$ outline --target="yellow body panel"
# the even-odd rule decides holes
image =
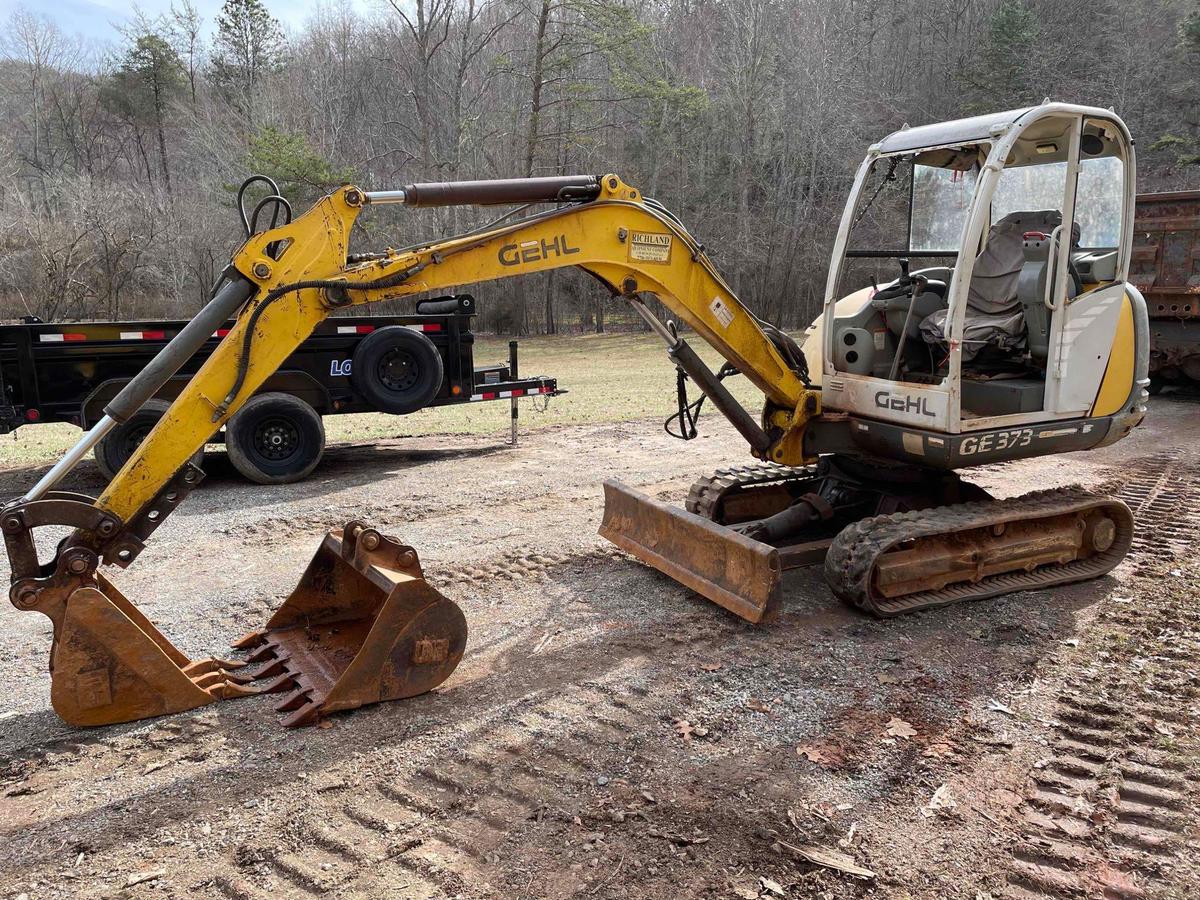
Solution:
[[[804,463],[802,434],[806,421],[819,411],[819,396],[807,390],[757,322],[719,275],[700,246],[673,218],[642,202],[639,192],[610,175],[602,178],[602,192],[595,201],[555,210],[483,233],[454,238],[356,265],[347,265],[348,235],[363,205],[363,192],[347,185],[289,224],[254,236],[238,252],[232,265],[261,289],[240,313],[234,326],[96,502],[98,506],[128,521],[156,495],[182,465],[233,415],[333,309],[572,266],[591,272],[622,294],[652,293],[762,391],[770,409],[769,421],[783,430],[768,457],[791,466]],[[300,289],[280,295],[257,318],[244,384],[230,403],[225,402],[233,384],[252,315],[273,291],[307,280],[337,280],[348,286],[344,301],[330,298],[323,288]],[[285,247],[275,260],[268,251],[272,245]]]
[[[1136,345],[1133,312],[1130,299],[1127,294],[1123,300],[1107,366],[1090,416],[1094,417],[1111,415],[1120,410],[1130,395],[1135,377],[1135,361]]]

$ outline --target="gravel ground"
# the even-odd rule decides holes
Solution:
[[[804,897],[1187,896],[1196,891],[1200,617],[1194,608],[1200,423],[1191,404],[1159,398],[1142,430],[1103,452],[985,468],[974,479],[1001,497],[1070,483],[1107,487],[1133,505],[1142,529],[1131,560],[1102,581],[876,622],[838,606],[814,569],[789,573],[784,614],[772,627],[749,627],[599,540],[600,480],[615,476],[653,495],[680,502],[694,476],[744,458],[738,436],[712,418],[703,437],[684,448],[652,421],[540,430],[514,450],[479,436],[426,437],[333,447],[312,480],[284,489],[246,485],[214,454],[208,481],[162,528],[119,585],[190,656],[221,653],[228,640],[260,624],[293,584],[325,529],[359,517],[417,547],[431,582],[464,608],[472,631],[464,664],[433,694],[331,717],[328,728],[282,730],[266,699],[239,700],[153,721],[86,731],[64,726],[48,707],[48,623],[39,615],[5,612],[0,671],[6,689],[0,720],[0,897],[105,897]],[[16,495],[40,470],[0,470],[0,493]],[[70,488],[95,493],[99,476],[84,467]]]

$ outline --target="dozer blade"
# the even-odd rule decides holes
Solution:
[[[778,614],[781,572],[779,554],[776,549],[682,509],[661,503],[614,480],[606,480],[604,484],[605,504],[600,534],[620,548],[744,619],[754,623],[769,621]]]
[[[233,645],[255,651],[248,662],[264,664],[251,676],[271,680],[263,689],[284,694],[277,706],[288,726],[314,723],[322,714],[422,694],[440,685],[456,669],[465,649],[468,628],[462,611],[425,581],[415,550],[358,522],[328,533],[295,590],[261,631],[251,633]]]

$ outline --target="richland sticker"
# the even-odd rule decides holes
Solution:
[[[630,235],[630,259],[639,261],[648,262],[669,263],[670,259],[673,237],[669,234],[657,233],[649,233],[633,231]]]

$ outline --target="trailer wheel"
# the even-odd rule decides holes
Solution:
[[[121,468],[169,408],[171,403],[161,400],[149,400],[131,417],[108,433],[94,449],[94,457],[98,468],[107,480],[111,480]],[[190,461],[198,467],[202,464],[205,449],[201,448],[193,456]]]
[[[351,374],[352,387],[379,410],[394,414],[407,414],[425,407],[437,394],[443,381],[443,364],[441,355],[432,342],[422,334],[401,326],[390,326],[374,331],[360,342],[354,352]]]
[[[325,434],[321,415],[305,401],[284,393],[267,393],[254,396],[228,421],[226,428],[226,441],[229,457],[235,468],[248,479],[260,484],[279,484],[295,482],[304,478],[314,469],[323,454]]]

